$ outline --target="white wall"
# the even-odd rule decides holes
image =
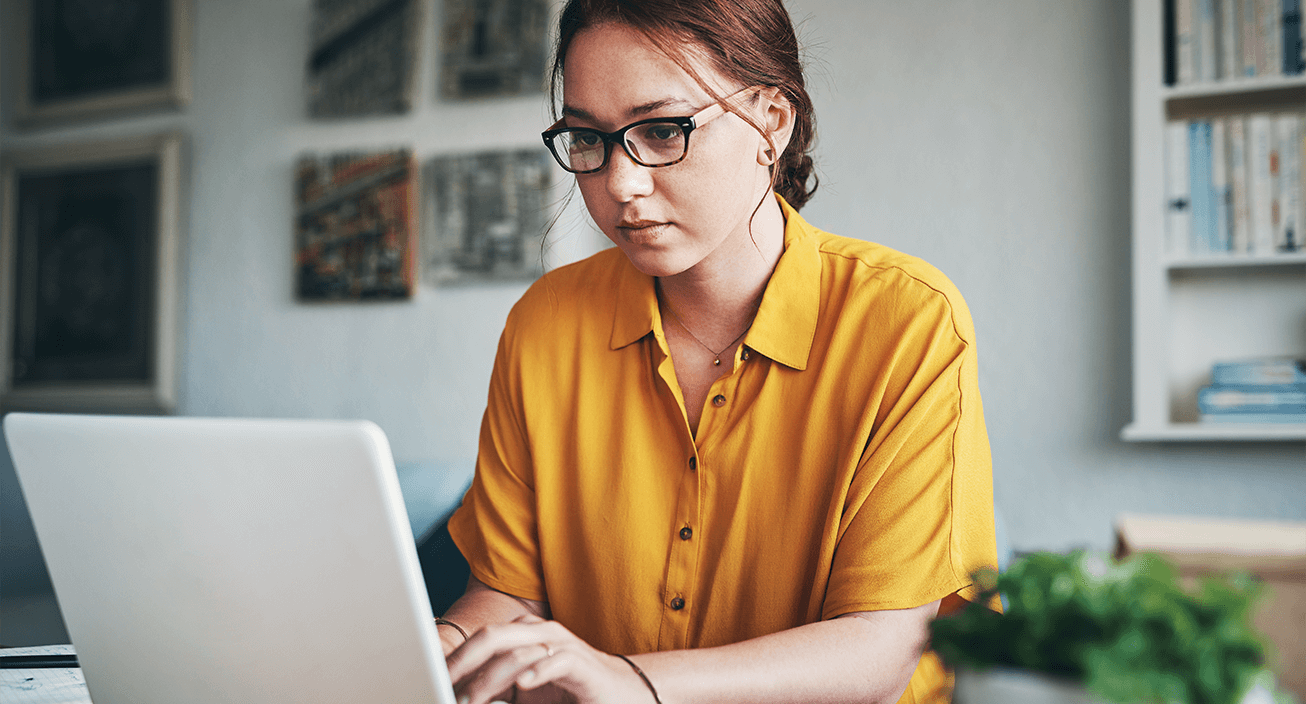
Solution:
[[[823,230],[879,241],[927,259],[952,277],[969,301],[979,333],[982,390],[993,449],[997,501],[1018,550],[1109,545],[1112,517],[1123,510],[1306,519],[1306,450],[1301,443],[1132,445],[1116,439],[1130,412],[1129,320],[1128,5],[1110,0],[958,0],[919,4],[890,0],[790,0],[813,61],[811,83],[818,117],[820,190],[803,215]],[[421,290],[411,303],[301,306],[292,300],[292,163],[300,151],[409,144],[421,158],[481,148],[535,146],[548,114],[541,98],[449,105],[434,98],[434,23],[427,22],[418,107],[408,117],[320,123],[305,118],[303,87],[309,0],[195,0],[194,103],[183,112],[38,132],[17,132],[6,118],[0,128],[5,149],[175,128],[190,139],[181,412],[186,414],[371,418],[387,431],[399,462],[472,456],[499,327],[522,285]],[[39,561],[7,458],[0,458],[2,585],[41,584]],[[598,237],[575,218],[563,218],[556,259],[569,259],[598,247]],[[3,106],[12,104],[12,0],[4,0]]]

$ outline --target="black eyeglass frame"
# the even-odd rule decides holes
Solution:
[[[751,86],[719,100],[687,117],[661,117],[644,119],[625,126],[613,132],[605,132],[591,128],[575,128],[562,126],[566,118],[561,119],[541,135],[549,151],[564,170],[574,174],[587,174],[599,172],[609,163],[613,145],[619,145],[636,164],[650,168],[659,168],[680,163],[688,155],[690,134],[697,128],[703,126],[727,112],[722,103],[729,100],[734,100],[760,89],[762,86]],[[626,133],[633,128],[654,123],[676,124],[682,131],[684,143],[680,157],[670,162],[652,164],[644,162],[632,153],[625,140]],[[599,166],[588,170],[576,170],[568,166],[555,148],[554,138],[565,132],[582,132],[599,136],[605,142],[603,159]]]

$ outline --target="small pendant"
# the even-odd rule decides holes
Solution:
[[[715,361],[713,362],[714,366],[719,366],[721,363],[721,359],[720,361],[719,357],[713,360]]]

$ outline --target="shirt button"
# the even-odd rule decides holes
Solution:
[[[685,604],[685,600],[680,597],[676,597],[671,600],[670,605],[671,609],[678,611],[684,608]]]
[[[697,467],[697,462],[696,457],[690,457],[688,461],[690,471],[696,471]]]
[[[680,539],[685,540],[689,540],[692,536],[693,530],[689,527],[683,527],[679,532]]]
[[[716,395],[712,400],[713,406],[720,407],[724,405],[727,399],[722,395]]]

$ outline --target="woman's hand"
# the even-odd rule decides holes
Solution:
[[[448,656],[447,667],[460,704],[487,704],[493,700],[515,701],[524,704],[542,704],[546,702],[573,702],[585,704],[653,702],[652,694],[629,666],[619,658],[594,649],[558,623],[532,615],[524,615],[509,623],[488,626],[473,634],[471,638]]]

